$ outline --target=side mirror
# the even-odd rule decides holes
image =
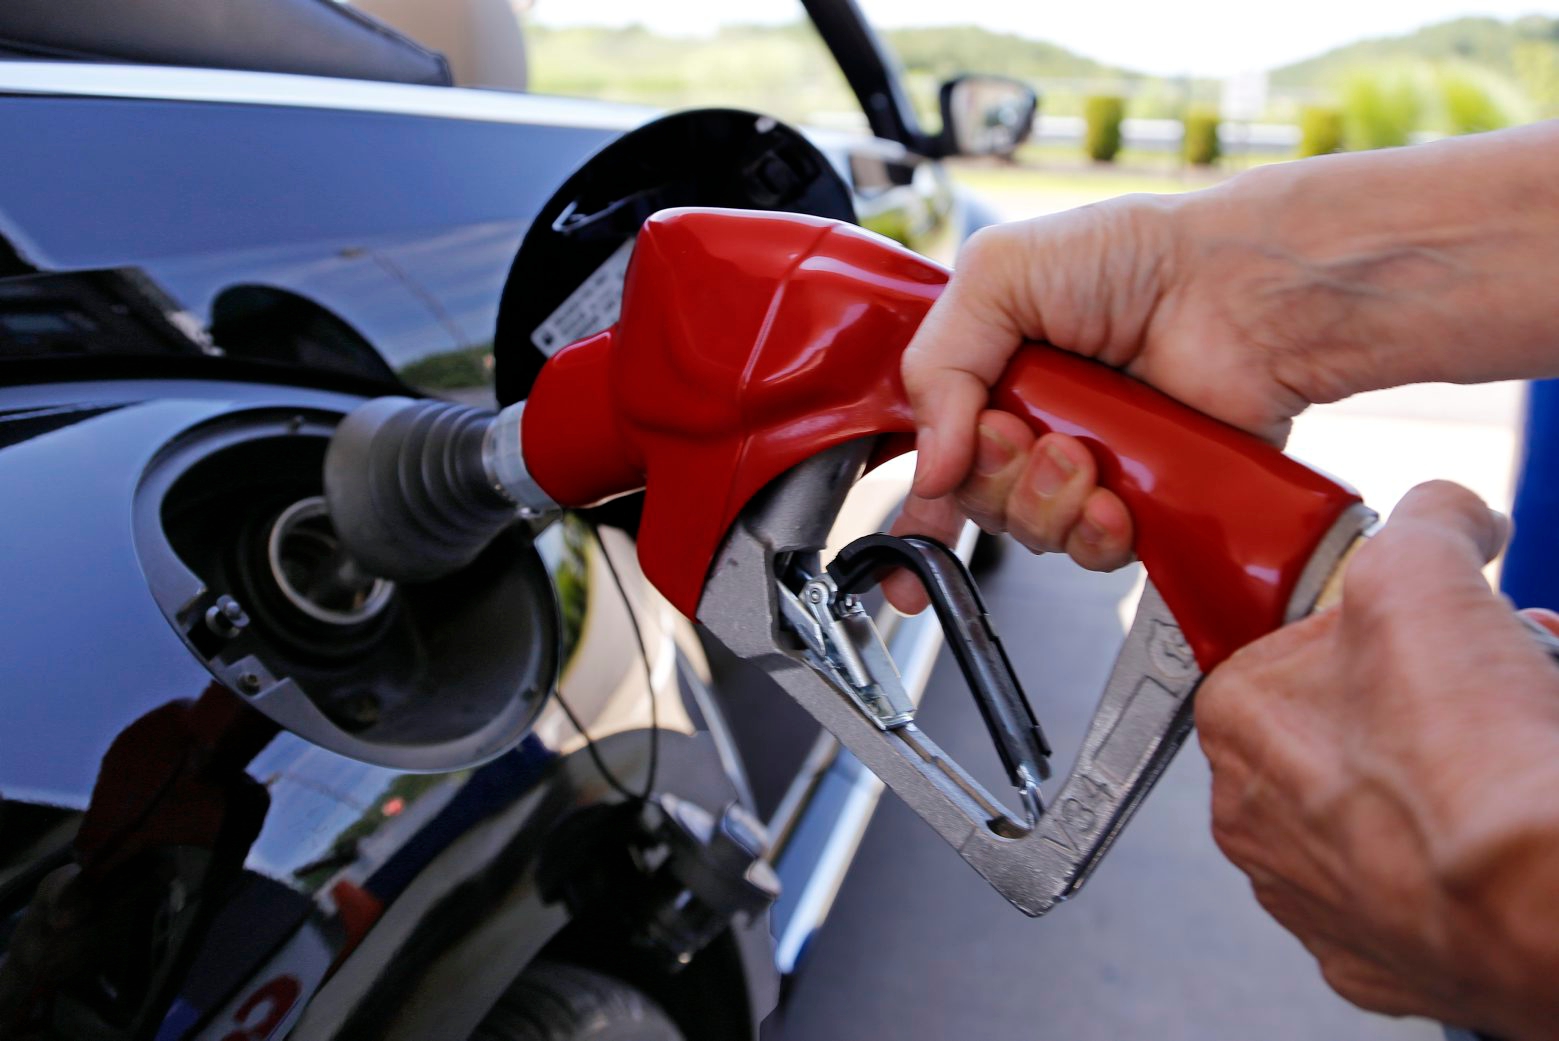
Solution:
[[[941,85],[940,102],[943,125],[941,142],[943,155],[990,156],[1010,157],[1031,132],[1039,103],[1038,93],[1021,81],[1003,76],[979,74],[957,76]]]

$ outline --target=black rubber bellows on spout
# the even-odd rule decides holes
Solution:
[[[343,420],[331,440],[324,465],[326,497],[332,522],[347,551],[371,573],[400,582],[427,582],[447,575],[472,562],[497,534],[519,517],[516,505],[490,479],[484,463],[484,441],[495,417],[494,412],[432,400],[386,397],[368,402]]]

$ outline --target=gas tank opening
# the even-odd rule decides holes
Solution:
[[[239,600],[265,630],[297,652],[312,659],[342,661],[373,651],[392,627],[399,597],[396,583],[370,575],[346,553],[332,523],[322,496],[312,495],[259,512],[245,525],[234,548],[236,558],[233,576]]]
[[[283,511],[273,523],[266,543],[267,561],[273,581],[289,603],[307,617],[328,626],[349,627],[372,622],[384,614],[396,589],[394,583],[368,574],[345,552],[330,520],[323,497],[316,496],[300,500]]]
[[[556,679],[560,625],[551,578],[527,528],[517,526],[501,534],[471,564],[435,581],[396,583],[369,574],[346,555],[321,495],[325,448],[340,416],[335,413],[257,409],[186,431],[167,445],[143,475],[136,499],[136,537],[143,570],[163,613],[213,675],[283,726],[316,744],[365,761],[399,769],[448,770],[471,766],[509,748],[526,733]]]

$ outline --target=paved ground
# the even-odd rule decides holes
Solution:
[[[1207,833],[1207,765],[1193,746],[1178,760],[1080,897],[1037,922],[1015,913],[891,795],[885,798],[829,919],[769,1034],[770,1041],[862,1041],[868,1037],[924,1041],[1064,1038],[1073,1041],[1184,1041],[1346,1039],[1432,1041],[1441,1035],[1432,1024],[1365,1016],[1328,992],[1305,951],[1263,915],[1239,874],[1222,860]],[[1307,416],[1295,432],[1295,453],[1354,481],[1379,508],[1388,509],[1413,482],[1432,476],[1455,477],[1508,509],[1510,454],[1518,398],[1511,389],[1430,387],[1370,396]],[[1056,748],[1073,749],[1122,636],[1121,614],[1131,611],[1137,575],[1096,576],[1079,571],[1064,560],[1013,553],[986,585],[987,598]],[[965,763],[984,753],[982,780],[997,790],[1002,780],[977,718],[944,656],[922,714],[927,730]]]
[[[823,932],[815,940],[772,1041],[861,1041],[870,1037],[925,1041],[1065,1038],[1069,1041],[1394,1039],[1428,1041],[1439,1036],[1432,1026],[1364,1017],[1328,993],[1304,950],[1263,916],[1239,874],[1219,857],[1206,828],[1207,770],[1198,750],[1186,750],[1077,900],[1034,922],[1013,911],[897,800],[886,796]],[[1120,637],[1117,602],[1132,591],[1134,575],[1102,577],[1081,573],[1062,560],[1015,555],[987,585],[987,596],[1056,747],[1074,748]],[[925,728],[965,763],[984,751],[982,728],[945,658],[927,696]],[[987,760],[984,780],[996,792],[1000,771]]]

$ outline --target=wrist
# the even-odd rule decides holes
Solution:
[[[1559,145],[1558,125],[1369,154],[1331,156],[1258,168],[1188,198],[1176,216],[1189,260],[1181,269],[1206,282],[1206,292],[1220,294],[1234,327],[1253,346],[1268,351],[1274,376],[1315,403],[1362,391],[1413,382],[1538,377],[1559,373],[1552,349],[1559,323],[1551,281],[1559,263],[1559,196],[1549,172]]]
[[[1441,378],[1435,363],[1438,355],[1415,329],[1420,317],[1400,299],[1404,282],[1434,278],[1414,245],[1381,228],[1361,228],[1360,200],[1340,198],[1339,183],[1347,179],[1329,158],[1268,166],[1247,171],[1214,188],[1191,196],[1178,215],[1187,263],[1183,269],[1206,282],[1205,294],[1218,294],[1240,346],[1257,349],[1274,378],[1312,404],[1334,401],[1368,389]]]

